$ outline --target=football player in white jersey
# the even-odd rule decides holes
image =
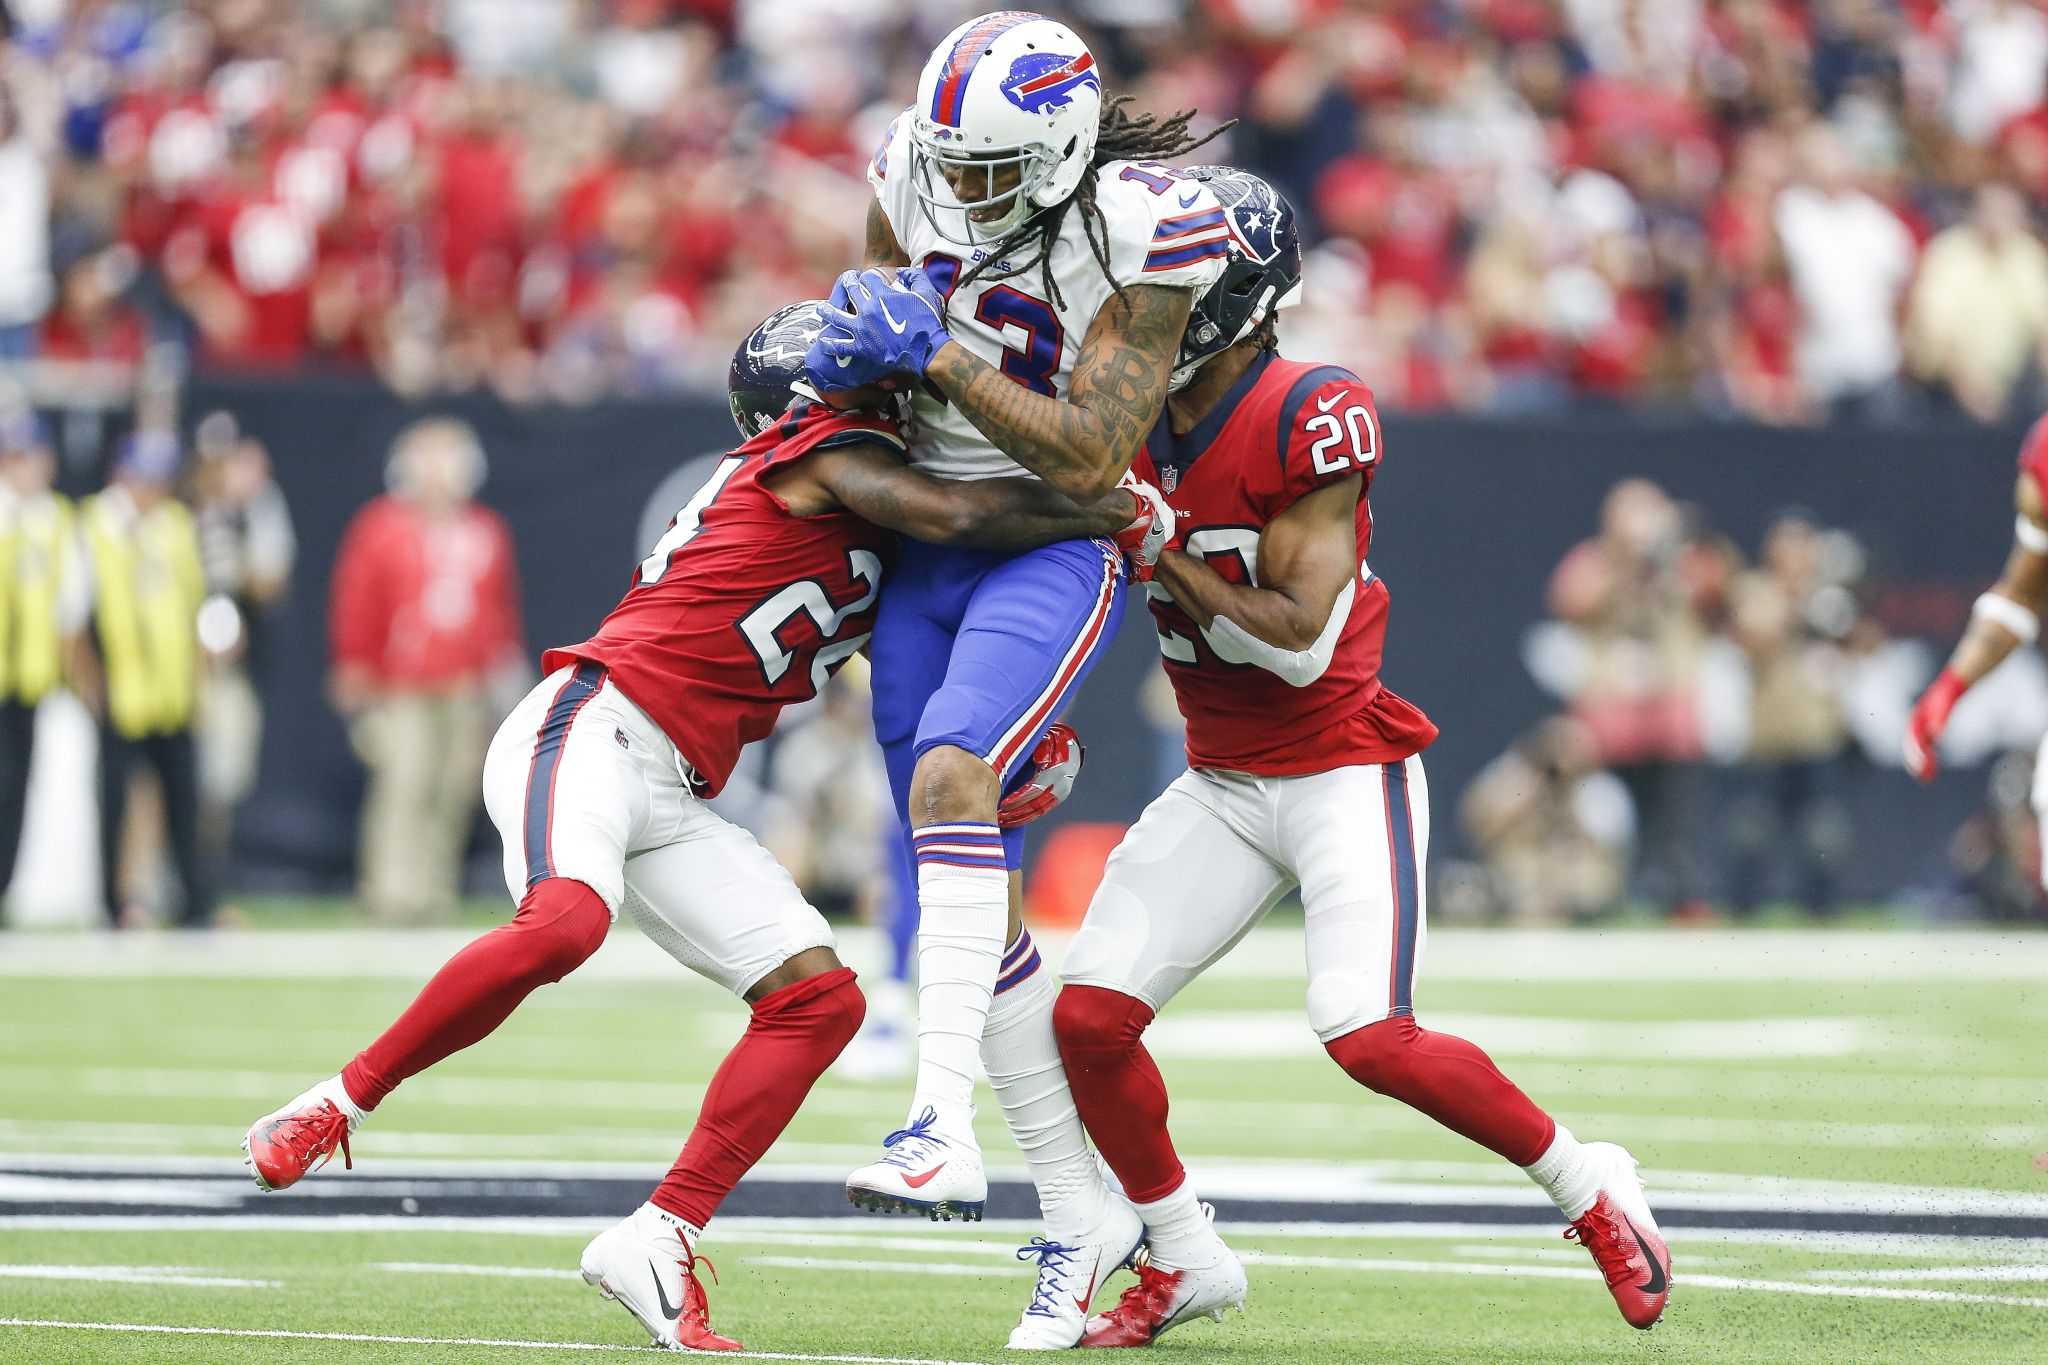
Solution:
[[[895,121],[872,163],[866,272],[843,276],[806,369],[827,390],[895,377],[917,385],[912,461],[935,475],[968,479],[1036,476],[1077,500],[1118,485],[1159,413],[1194,299],[1219,278],[1227,256],[1225,216],[1208,189],[1158,163],[1194,148],[1186,114],[1155,120],[1106,100],[1092,53],[1068,27],[1025,11],[1000,11],[968,21],[940,42],[923,70],[915,103]],[[849,1199],[867,1208],[979,1217],[987,1186],[971,1124],[978,1053],[1037,1186],[1047,1233],[1020,1254],[1039,1261],[1039,1285],[1009,1345],[1053,1349],[1076,1345],[1097,1286],[1141,1244],[1142,1222],[1103,1182],[1075,1112],[1050,1024],[1056,988],[1016,913],[1013,880],[1022,840],[998,828],[998,801],[1111,638],[1123,611],[1124,566],[1107,546],[1083,539],[1020,555],[967,553],[908,543],[883,596],[872,645],[876,728],[917,852],[920,909],[917,1080],[907,1122],[848,1183]]]

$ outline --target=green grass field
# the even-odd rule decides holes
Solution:
[[[1623,1141],[1642,1159],[1677,1258],[1677,1291],[1665,1322],[1646,1335],[1623,1326],[1583,1255],[1549,1226],[1500,1216],[1542,1201],[1516,1170],[1346,1080],[1322,1055],[1302,1018],[1298,935],[1276,925],[1179,1001],[1154,1028],[1181,1148],[1253,1273],[1250,1312],[1177,1330],[1155,1348],[1171,1358],[1238,1361],[2048,1361],[2048,1112],[2048,939],[1861,932],[1434,936],[1418,1002],[1425,1024],[1470,1035],[1579,1135]],[[202,941],[0,937],[0,1361],[488,1361],[643,1348],[644,1334],[574,1277],[577,1250],[629,1204],[534,1217],[493,1216],[487,1188],[450,1216],[334,1211],[337,1195],[395,1189],[415,1174],[657,1178],[688,1128],[705,1079],[744,1021],[740,1009],[624,934],[574,979],[536,995],[498,1036],[401,1089],[355,1139],[356,1169],[259,1202],[243,1195],[236,1149],[247,1122],[339,1065],[397,1011],[460,935],[263,931]],[[712,1225],[714,1322],[764,1354],[993,1362],[1031,1283],[1010,1252],[1031,1233],[1025,1224],[947,1225],[849,1216],[823,1196],[795,1217],[737,1216]],[[800,1192],[844,1173],[900,1118],[906,1085],[827,1079],[763,1172]],[[1230,1223],[1231,1200],[1322,1202],[1323,1214]],[[981,1136],[996,1168],[1020,1171],[987,1098]],[[167,1328],[316,1334],[305,1338],[172,1333]]]

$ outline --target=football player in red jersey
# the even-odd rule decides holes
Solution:
[[[731,388],[734,417],[749,439],[724,459],[639,567],[624,598],[592,638],[545,654],[546,677],[503,723],[485,761],[485,804],[504,841],[506,882],[520,902],[514,919],[451,958],[397,1022],[342,1070],[251,1126],[244,1147],[259,1186],[282,1190],[347,1146],[350,1134],[401,1081],[491,1033],[533,989],[570,973],[595,951],[622,906],[658,945],[750,1004],[751,1024],[715,1074],[688,1145],[647,1203],[585,1248],[581,1272],[669,1348],[740,1350],[712,1329],[694,1265],[699,1234],[723,1198],[782,1131],[815,1081],[857,1030],[865,1005],[825,923],[784,870],[746,833],[709,810],[743,746],[767,734],[784,706],[814,697],[829,673],[864,646],[896,534],[1020,549],[1079,536],[1111,537],[1146,574],[1171,525],[1143,490],[1118,489],[1084,510],[1035,480],[943,481],[905,467],[895,419],[871,405],[896,401],[872,387],[821,402],[791,393],[819,325],[815,301],[782,309],[748,336],[735,358]]]
[[[2018,649],[2039,640],[2041,612],[2048,609],[2048,416],[2037,421],[2022,442],[2015,499],[2014,542],[2001,577],[1993,587],[1976,599],[1969,627],[1948,662],[1918,700],[1911,713],[1903,745],[1906,769],[1923,782],[1931,781],[1938,768],[1936,746],[1961,695]],[[2044,739],[2036,764],[2033,803],[2042,822],[2044,848],[2048,846],[2048,739]],[[2043,880],[2048,885],[2048,859],[2044,859]]]
[[[1370,389],[1347,370],[1284,360],[1274,352],[1273,313],[1299,289],[1300,253],[1290,208],[1268,184],[1244,172],[1215,166],[1186,172],[1209,183],[1232,221],[1228,273],[1195,305],[1167,409],[1134,468],[1169,498],[1178,529],[1149,589],[1167,673],[1187,724],[1190,769],[1147,809],[1115,852],[1065,962],[1054,1026],[1083,1122],[1145,1221],[1150,1257],[1119,1304],[1090,1320],[1083,1346],[1141,1346],[1181,1321],[1243,1303],[1247,1278],[1192,1191],[1167,1131],[1167,1094],[1141,1039],[1156,1011],[1233,946],[1285,893],[1298,888],[1304,906],[1308,1018],[1333,1060],[1366,1087],[1399,1099],[1525,1169],[1557,1202],[1632,1325],[1651,1327],[1668,1298],[1671,1264],[1629,1153],[1608,1143],[1580,1144],[1467,1041],[1416,1026],[1412,989],[1423,945],[1428,806],[1420,754],[1437,728],[1379,681],[1389,593],[1364,562],[1373,523],[1365,496],[1384,449]]]

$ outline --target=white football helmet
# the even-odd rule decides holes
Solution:
[[[945,239],[964,246],[985,245],[1013,231],[1038,210],[1062,203],[1074,192],[1091,161],[1097,140],[1102,99],[1100,75],[1087,45],[1065,25],[1028,11],[999,11],[963,23],[938,44],[921,73],[911,126],[913,185],[928,223]],[[965,206],[946,179],[947,169],[982,171],[984,191]],[[1017,168],[1015,186],[995,190],[1003,167]]]

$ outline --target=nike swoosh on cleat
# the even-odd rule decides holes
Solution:
[[[1349,393],[1347,389],[1334,396],[1327,401],[1317,400],[1317,407],[1320,412],[1328,413],[1335,405],[1339,401]]]
[[[907,1174],[903,1177],[904,1183],[912,1188],[921,1188],[927,1184],[943,1170],[948,1163],[942,1162],[925,1172],[915,1176]]]
[[[1078,1308],[1082,1314],[1086,1314],[1101,1281],[1101,1256],[1098,1252],[1094,1269],[1086,1293],[1075,1300]]]
[[[650,1261],[650,1270],[653,1274],[656,1291],[665,1317],[672,1325],[680,1318],[680,1308],[670,1304],[666,1297],[658,1267]]]
[[[1649,1267],[1649,1280],[1635,1288],[1640,1292],[1654,1295],[1665,1291],[1668,1282],[1661,1263],[1648,1246],[1643,1236],[1631,1221],[1625,1219]]]

